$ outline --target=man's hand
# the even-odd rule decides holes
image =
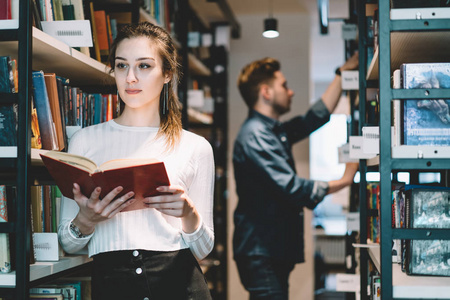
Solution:
[[[341,71],[350,70],[354,70],[358,68],[359,64],[359,56],[358,52],[355,52],[340,68]]]

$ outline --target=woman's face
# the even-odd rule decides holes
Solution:
[[[159,99],[163,84],[169,81],[169,78],[162,73],[162,60],[156,48],[151,41],[146,37],[138,37],[136,38],[126,39],[119,43],[116,50],[115,63],[115,78],[118,90],[121,98],[125,103],[127,107],[134,109],[144,108],[151,109],[159,109]]]

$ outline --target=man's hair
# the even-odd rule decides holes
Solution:
[[[252,62],[244,67],[241,71],[239,75],[237,84],[241,95],[249,108],[253,108],[257,101],[259,93],[259,89],[261,84],[270,84],[275,77],[274,73],[280,70],[280,63],[278,60],[271,58],[268,57]]]

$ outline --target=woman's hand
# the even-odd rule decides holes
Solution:
[[[129,199],[134,196],[134,192],[130,192],[117,199],[113,199],[124,189],[121,187],[117,187],[107,194],[103,199],[99,199],[101,188],[97,187],[92,193],[89,198],[81,193],[81,190],[79,185],[75,183],[73,187],[74,200],[78,205],[80,209],[78,214],[73,221],[83,234],[87,235],[93,232],[96,224],[100,222],[111,218],[128,206],[134,203],[135,199]]]
[[[181,186],[177,185],[173,185],[169,186],[162,186],[157,188],[158,191],[166,194],[145,198],[144,202],[149,208],[153,208],[164,214],[180,218],[182,219],[183,229],[186,233],[194,232],[198,227],[200,222],[200,218],[196,209],[192,201]]]

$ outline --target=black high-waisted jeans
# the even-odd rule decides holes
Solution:
[[[165,252],[157,251],[131,250],[107,252],[93,256],[92,287],[92,300],[114,299],[121,300],[168,300],[199,300],[212,299],[204,276],[195,258],[189,249],[183,249],[178,251]]]

